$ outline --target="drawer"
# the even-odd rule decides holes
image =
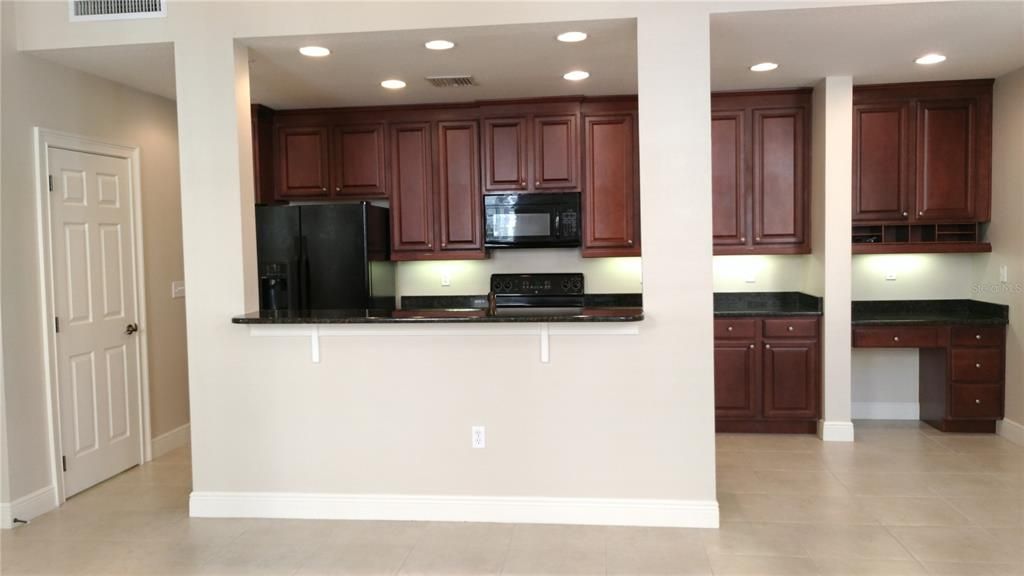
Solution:
[[[951,368],[952,380],[960,382],[997,382],[1003,380],[1003,348],[953,348],[951,352]]]
[[[1002,346],[1005,338],[1005,326],[958,326],[952,328],[951,335],[952,346],[969,346],[973,347],[996,346]]]
[[[890,348],[933,348],[940,347],[940,328],[933,326],[859,326],[853,328],[853,347]]]
[[[716,339],[754,339],[756,336],[756,324],[757,320],[752,318],[717,318],[715,322],[714,334]]]
[[[952,388],[950,413],[953,418],[1002,418],[1003,386],[996,384],[969,384],[965,385],[953,384]]]
[[[794,337],[813,338],[818,336],[818,323],[817,318],[775,318],[775,319],[764,319],[764,336],[773,338],[784,337]]]

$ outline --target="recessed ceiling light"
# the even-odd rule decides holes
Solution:
[[[940,63],[946,60],[946,56],[936,53],[930,53],[920,57],[915,60],[915,63],[923,65],[928,65]]]
[[[778,64],[771,62],[764,62],[758,64],[752,65],[750,68],[751,71],[762,72],[771,71],[776,69],[780,66]]]
[[[401,89],[407,86],[404,81],[396,79],[389,79],[381,82],[381,86],[385,88],[394,90]]]
[[[585,32],[573,31],[565,32],[558,35],[557,39],[562,42],[571,43],[580,42],[586,39],[588,36]]]
[[[324,47],[318,46],[305,46],[300,48],[299,47],[299,52],[303,55],[310,57],[323,57],[328,56],[331,52],[330,50]]]
[[[590,75],[588,72],[580,70],[573,70],[563,75],[564,79],[572,81],[580,81],[588,78]]]
[[[433,40],[425,43],[425,48],[432,50],[447,50],[452,48],[456,45],[452,42],[447,40]]]

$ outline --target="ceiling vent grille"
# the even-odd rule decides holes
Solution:
[[[165,17],[166,13],[166,0],[70,0],[70,21],[77,21],[114,20]]]
[[[429,76],[425,79],[435,87],[443,88],[456,87],[464,87],[475,86],[477,85],[474,78],[470,75],[447,75],[443,76]]]

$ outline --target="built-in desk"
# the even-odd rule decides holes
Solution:
[[[1009,307],[969,300],[942,300],[938,301],[908,301],[854,302],[852,311],[853,329],[852,340],[854,348],[920,348],[919,387],[920,419],[940,430],[952,432],[995,432],[995,421],[1003,418],[1005,377],[1005,335]]]

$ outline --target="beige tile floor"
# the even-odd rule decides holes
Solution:
[[[1024,450],[997,437],[944,435],[916,423],[862,423],[857,425],[857,444],[823,444],[814,437],[731,435],[718,436],[718,484],[723,523],[720,530],[655,529],[487,524],[188,519],[186,512],[190,478],[189,454],[184,449],[125,473],[69,500],[64,507],[20,528],[0,533],[1,574],[77,574],[322,575],[345,574],[545,575],[549,574],[716,575],[1024,575]]]

